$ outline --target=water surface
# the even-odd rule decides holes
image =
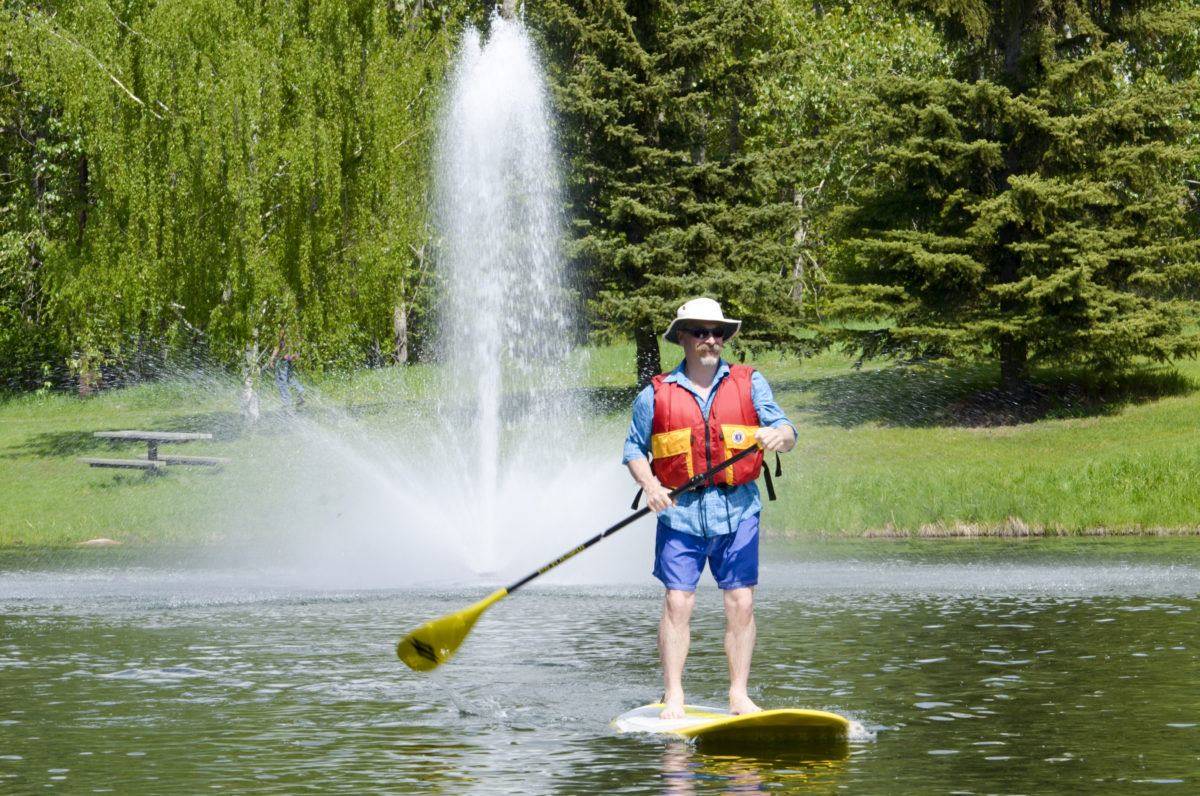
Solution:
[[[1196,643],[1200,568],[1193,540],[769,544],[759,596],[759,637],[752,694],[762,705],[822,708],[850,715],[867,730],[842,751],[714,755],[681,742],[615,735],[607,725],[615,715],[659,696],[654,640],[660,594],[648,576],[633,585],[532,587],[489,610],[455,660],[431,676],[410,673],[392,655],[395,639],[418,622],[464,606],[484,589],[336,590],[306,587],[303,572],[174,566],[171,562],[52,565],[9,556],[0,575],[0,791],[157,793],[220,790],[291,793],[304,789],[439,793],[1050,792],[1170,788],[1189,793],[1200,783],[1200,705]],[[719,593],[709,583],[700,591],[687,679],[690,701],[719,705],[726,686]]]

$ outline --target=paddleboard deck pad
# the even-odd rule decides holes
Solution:
[[[684,717],[679,719],[660,719],[664,704],[658,703],[643,706],[625,713],[613,720],[612,725],[620,733],[648,733],[695,739],[699,742],[735,742],[807,745],[820,742],[844,742],[848,739],[851,723],[846,717],[826,711],[802,709],[775,709],[739,715],[717,708],[686,705]]]

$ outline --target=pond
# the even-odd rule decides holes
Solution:
[[[1200,667],[1197,660],[1200,557],[1193,539],[1103,541],[773,542],[765,550],[751,696],[764,706],[823,708],[848,715],[866,728],[845,749],[718,754],[660,738],[617,735],[607,726],[614,716],[660,695],[654,639],[660,596],[654,584],[532,586],[491,608],[453,661],[429,676],[411,673],[394,658],[393,643],[413,625],[467,605],[486,589],[334,590],[306,587],[302,574],[278,570],[123,562],[117,567],[0,558],[0,791],[157,793],[220,790],[290,793],[305,790],[443,793],[1054,792],[1169,788],[1188,792],[1200,786]],[[726,684],[719,595],[707,578],[699,596],[686,682],[690,702],[720,705]]]

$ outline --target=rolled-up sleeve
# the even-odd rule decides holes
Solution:
[[[751,378],[751,387],[752,401],[759,418],[760,423],[765,426],[776,427],[782,425],[787,425],[792,427],[798,438],[798,431],[793,423],[788,419],[779,405],[775,401],[772,390],[764,376],[759,371],[754,371]]]
[[[622,462],[624,464],[639,458],[649,458],[653,413],[653,390],[652,386],[646,386],[633,401],[631,422],[625,443]]]

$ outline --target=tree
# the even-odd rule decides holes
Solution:
[[[246,349],[274,338],[285,323],[313,367],[402,359],[409,331],[423,319],[418,299],[427,231],[425,198],[433,118],[459,4],[421,0],[383,4],[367,0],[241,2],[132,0],[118,8],[100,0],[65,3],[13,1],[0,14],[6,60],[0,152],[6,175],[27,173],[35,161],[54,168],[17,196],[0,195],[0,205],[22,207],[21,214],[0,218],[3,272],[37,284],[42,307],[21,322],[39,329],[41,365],[69,360],[79,376],[127,366],[148,352],[162,359],[194,351],[230,366],[243,360]],[[3,309],[0,368],[15,368],[8,359],[10,311]],[[0,307],[24,288],[0,280]],[[26,144],[34,128],[38,147]]]
[[[955,56],[952,78],[878,80],[866,102],[871,120],[870,173],[836,215],[837,228],[846,240],[836,274],[846,287],[831,307],[841,316],[876,323],[868,331],[840,333],[863,355],[998,359],[1002,388],[1018,393],[1028,381],[1030,362],[1080,362],[1099,369],[1114,369],[1142,356],[1161,361],[1200,351],[1198,337],[1185,333],[1188,306],[1178,297],[1200,278],[1195,194],[1187,189],[1200,162],[1195,125],[1196,72],[1167,67],[1195,59],[1197,4],[1187,1],[1086,3],[1071,0],[946,1],[911,4],[938,23]],[[1159,53],[1178,53],[1168,64]]]
[[[790,198],[774,172],[770,152],[747,150],[748,121],[757,118],[758,81],[772,57],[771,6],[722,0],[707,2],[589,0],[581,4],[552,0],[536,8],[550,58],[556,104],[563,117],[562,139],[571,161],[569,190],[575,237],[572,255],[584,279],[595,329],[605,338],[632,334],[636,345],[636,373],[641,384],[660,371],[658,337],[677,305],[690,296],[707,293],[723,300],[728,314],[747,318],[748,340],[770,341],[790,335],[789,286],[780,272],[791,259]]]
[[[15,71],[7,54],[0,70],[0,83],[7,88],[0,92],[0,364],[0,387],[21,389],[41,386],[52,379],[56,347],[55,331],[49,321],[53,313],[54,297],[46,280],[45,263],[56,256],[56,249],[76,245],[87,220],[88,161],[75,134],[63,120],[61,110],[50,98],[29,89]]]
[[[760,78],[762,96],[747,144],[749,150],[773,152],[777,170],[785,176],[794,207],[791,272],[792,300],[802,304],[804,321],[820,323],[822,290],[829,280],[827,262],[839,241],[829,226],[830,210],[845,199],[849,186],[864,177],[869,161],[870,117],[859,100],[865,84],[899,75],[924,78],[947,76],[948,57],[933,25],[885,0],[786,0],[780,3],[778,58]]]

